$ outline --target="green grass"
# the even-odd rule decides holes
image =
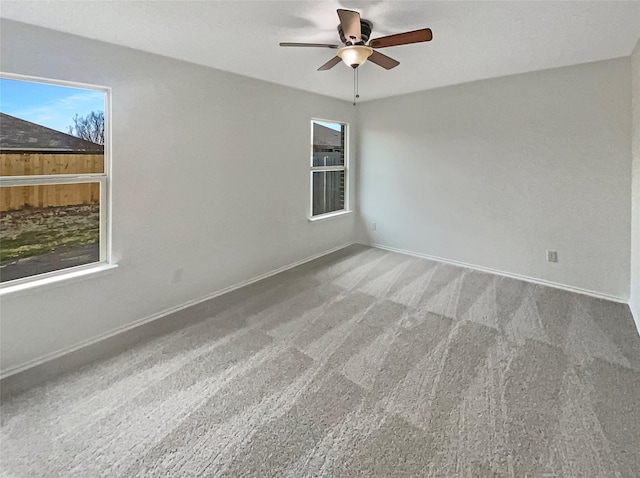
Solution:
[[[99,211],[98,206],[67,206],[62,207],[38,209],[32,208],[4,213],[0,219],[0,261],[12,260],[35,256],[51,252],[62,247],[66,248],[80,245],[95,244],[99,242]]]

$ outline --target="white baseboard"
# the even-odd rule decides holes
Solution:
[[[418,257],[440,262],[498,275],[537,284],[543,285],[576,293],[616,302],[621,303],[628,304],[627,300],[623,298],[586,289],[536,278],[471,264],[439,257],[391,247],[371,242],[370,246],[376,248]]]
[[[145,324],[179,311],[225,294],[249,285],[277,274],[332,253],[356,243],[350,242],[323,252],[289,264],[230,286],[207,295],[161,311],[105,333],[83,341],[76,344],[42,356],[22,364],[7,369],[0,373],[0,380],[24,371],[42,364],[123,333]]]

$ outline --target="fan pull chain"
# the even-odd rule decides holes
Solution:
[[[354,69],[353,84],[353,106],[357,105],[356,104],[356,73],[357,69],[358,68]]]

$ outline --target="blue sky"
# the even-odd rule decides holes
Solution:
[[[104,111],[105,94],[103,92],[49,84],[0,78],[0,111],[7,114],[60,131],[67,133],[75,115],[85,116],[92,111]]]
[[[330,128],[334,130],[339,131],[341,130],[341,125],[336,123],[327,122],[323,121],[313,120],[314,123]]]

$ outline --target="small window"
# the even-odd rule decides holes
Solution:
[[[347,210],[347,158],[345,145],[347,144],[347,124],[317,120],[312,120],[311,183],[311,217]]]
[[[4,285],[22,282],[93,264],[107,262],[108,166],[105,148],[108,142],[107,104],[108,89],[2,74],[0,78],[0,282]]]

